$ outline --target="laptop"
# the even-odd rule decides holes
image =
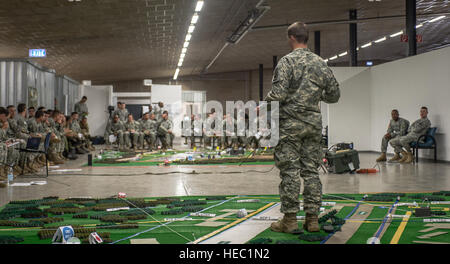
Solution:
[[[26,149],[33,150],[37,150],[39,149],[40,141],[41,143],[41,138],[39,138],[29,137],[27,142]]]

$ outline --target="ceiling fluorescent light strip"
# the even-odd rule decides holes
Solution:
[[[334,60],[338,58],[337,54],[336,56],[334,56],[328,59],[331,60],[329,61]]]
[[[372,42],[366,44],[362,46],[360,47],[362,48],[366,48],[372,46]]]
[[[427,22],[430,23],[435,22],[442,19],[446,17],[445,15],[441,16],[440,16],[433,19]]]
[[[403,31],[402,31],[395,33],[389,36],[392,38],[400,35],[403,34]]]
[[[195,12],[191,20],[191,23],[188,29],[188,32],[186,36],[177,66],[178,66],[173,77],[174,80],[177,80],[179,72],[180,72],[180,68],[183,64],[185,56],[187,52],[187,49],[190,44],[190,41],[192,37],[192,33],[193,33],[195,29],[195,25],[197,24],[199,17],[199,13],[202,9],[204,4],[204,1],[198,1],[195,10]]]
[[[384,37],[380,39],[374,41],[375,43],[379,43],[384,41],[388,38]]]
[[[347,55],[348,54],[347,50],[346,52],[344,52],[340,54],[339,53],[339,57],[342,57]]]

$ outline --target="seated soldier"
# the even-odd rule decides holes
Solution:
[[[6,158],[2,162],[3,168],[2,166],[3,173],[2,171],[1,175],[7,175],[10,169],[12,167],[14,176],[22,174],[21,164],[21,155],[18,149],[25,147],[24,141],[19,139],[12,138],[10,135],[13,133],[9,127],[8,118],[10,112],[6,109],[0,106],[0,143],[2,143],[3,149],[6,154]]]
[[[57,110],[51,112],[51,116],[48,118],[44,124],[46,126],[46,130],[50,133],[52,133],[52,137],[50,141],[50,144],[48,152],[48,156],[49,160],[55,164],[63,164],[65,160],[65,159],[60,156],[59,153],[60,147],[63,142],[62,143],[60,132],[58,128],[59,116],[60,112]]]
[[[223,135],[224,133],[223,139],[222,148],[236,148],[238,143],[236,133],[236,123],[233,119],[231,115],[232,114],[226,114],[225,116],[224,114],[223,125]]]
[[[202,134],[203,136],[203,122],[199,113],[198,115],[194,116],[194,120],[192,121],[191,122],[191,146],[189,147],[194,148],[195,146],[195,139],[196,137],[200,137],[200,143],[202,143],[203,139]]]
[[[31,106],[28,108],[27,118],[30,119],[35,117],[35,107]]]
[[[80,124],[81,132],[86,140],[87,146],[87,147],[90,151],[94,151],[95,149],[92,144],[92,141],[89,129],[88,120],[86,115],[82,117]]]
[[[125,143],[123,133],[124,135],[125,127],[122,121],[120,121],[119,115],[115,115],[113,116],[113,120],[111,123],[107,132],[108,135],[107,140],[108,138],[107,142],[108,144],[115,143],[110,141],[111,136],[113,136],[117,139],[114,141],[118,143],[119,150],[127,151],[126,150]]]
[[[127,121],[124,125],[125,127],[124,137],[125,143],[128,148],[133,148],[133,151],[137,151],[137,149],[142,149],[139,145],[139,139],[141,136],[140,128],[140,124],[134,120],[134,118],[132,114],[128,114]]]
[[[35,137],[29,132],[26,118],[27,112],[26,104],[22,103],[17,106],[18,114],[15,119],[15,122],[10,122],[10,127],[15,134],[15,138],[23,139],[26,143],[30,137]],[[21,152],[25,155],[24,168],[24,172],[25,174],[38,172],[43,165],[35,160],[38,155],[34,153],[26,152]]]
[[[160,138],[162,145],[162,149],[172,149],[173,147],[173,142],[174,136],[172,131],[173,127],[172,120],[171,122],[168,118],[168,111],[164,111],[162,115],[162,120],[158,128],[158,137]]]
[[[203,131],[203,137],[204,147],[207,148],[212,148],[213,139],[214,135],[213,128],[213,113],[208,113],[206,118],[204,122]]]
[[[81,132],[81,129],[78,120],[79,116],[77,112],[72,112],[71,117],[70,129],[75,135],[70,138],[77,151],[77,154],[82,154],[89,153],[90,151],[87,147],[87,141],[86,139]]]
[[[389,141],[397,137],[403,136],[406,135],[409,125],[409,121],[405,119],[399,117],[399,113],[398,110],[394,109],[391,113],[392,118],[388,126],[387,132],[384,136],[382,140],[381,147],[381,156],[375,161],[377,162],[387,161],[386,154]],[[395,161],[400,159],[399,154],[401,153],[395,153],[394,157],[390,160],[388,161]]]
[[[431,126],[431,121],[427,118],[428,112],[427,107],[422,107],[420,111],[420,116],[421,118],[417,120],[408,128],[407,135],[394,138],[390,142],[391,146],[393,147],[396,154],[401,153],[403,157],[400,157],[398,154],[396,158],[400,163],[409,163],[413,162],[414,158],[410,147],[410,143],[417,141],[419,137],[426,134],[428,130]]]
[[[70,124],[71,126],[72,119],[70,116],[66,116],[62,114],[62,122],[61,124],[63,127],[64,138],[65,146],[64,145],[66,155],[65,156],[69,159],[74,160],[78,158],[76,154],[76,150],[75,146],[72,145],[72,142],[75,142],[70,138],[74,137],[78,137],[77,136],[70,128]],[[82,154],[84,153],[79,153]]]
[[[41,142],[39,146],[39,150],[44,151],[44,144],[46,136],[49,132],[44,125],[46,121],[46,115],[43,110],[38,110],[35,114],[34,118],[29,120],[28,125],[29,132],[35,136],[41,138]],[[45,166],[46,162],[46,158],[44,154],[40,154],[36,160],[41,163]],[[51,137],[55,136],[53,133]]]
[[[236,126],[237,126],[236,132],[238,136],[237,140],[238,142],[238,147],[242,148],[246,148],[247,146],[247,138],[245,134],[247,129],[248,129],[248,119],[246,115],[239,115],[238,117]],[[243,129],[243,131],[241,131],[242,135],[239,134],[239,129]],[[244,126],[242,128],[238,127],[240,126]]]
[[[144,143],[147,142],[150,151],[152,151],[155,147],[156,142],[157,124],[154,113],[149,114],[149,112],[145,113],[140,123],[141,127],[140,126],[141,135],[140,139],[140,143],[143,149],[144,149]]]

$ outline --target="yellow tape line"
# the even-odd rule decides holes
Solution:
[[[237,220],[215,231],[202,237],[201,237],[193,242],[193,244],[197,244],[202,241],[207,239],[225,230],[242,222],[253,216],[277,203],[273,202],[272,202],[260,208],[254,212],[249,214],[245,217]]]
[[[410,217],[412,213],[411,211],[408,211],[402,221],[398,228],[391,241],[390,244],[398,244],[400,238],[405,228]]]

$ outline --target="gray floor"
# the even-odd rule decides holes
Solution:
[[[125,192],[130,197],[205,195],[242,195],[277,194],[279,181],[278,170],[272,166],[184,166],[128,168],[124,167],[103,168],[93,167],[82,167],[87,161],[87,154],[74,161],[68,162],[60,168],[69,168],[82,169],[81,175],[67,175],[67,173],[51,173],[47,179],[18,177],[17,182],[27,182],[35,180],[47,180],[47,185],[37,186],[0,188],[0,206],[5,204],[12,200],[38,199],[47,196],[58,196],[63,198],[84,196],[101,197],[107,197],[115,195],[119,192]],[[323,193],[359,193],[382,192],[414,192],[450,190],[450,165],[446,163],[433,163],[429,161],[421,161],[417,164],[402,165],[398,164],[380,164],[381,171],[376,174],[361,175],[357,174],[325,174],[321,173],[320,177],[323,184]],[[375,165],[374,161],[378,155],[374,153],[360,153],[361,168],[371,168]],[[181,173],[162,175],[146,175],[147,172],[157,173],[170,172],[179,172]],[[193,171],[207,174],[189,174]]]

